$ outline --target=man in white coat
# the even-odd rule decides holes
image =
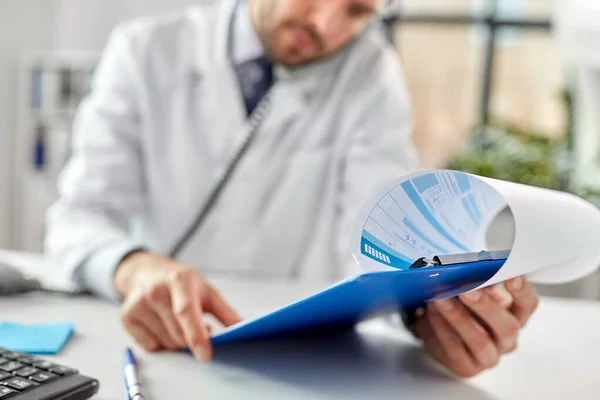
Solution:
[[[49,210],[46,249],[79,285],[98,295],[123,302],[122,320],[127,331],[148,351],[189,347],[198,359],[209,360],[212,355],[204,313],[210,313],[226,326],[238,322],[240,317],[204,278],[207,273],[290,278],[335,279],[357,272],[348,250],[350,230],[358,211],[379,184],[401,176],[418,166],[411,138],[409,103],[396,54],[372,22],[387,0],[223,0],[209,7],[194,7],[179,13],[124,23],[115,29],[99,63],[91,95],[82,103],[76,120],[73,154],[60,180],[60,200]],[[501,354],[514,350],[519,330],[536,307],[537,295],[523,278],[507,285],[509,306],[497,299],[495,288],[433,305],[417,323],[415,331],[433,357],[461,376],[470,376],[496,364]],[[244,140],[245,122],[250,115],[263,112],[261,101],[269,88],[270,107],[259,121],[259,129],[201,224],[188,236],[190,225],[211,196]]]

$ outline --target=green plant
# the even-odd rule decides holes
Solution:
[[[504,126],[496,124],[482,129],[478,129],[473,136],[473,141],[479,144],[476,146],[469,144],[452,159],[449,166],[450,168],[489,177],[546,188],[558,189],[561,184],[561,171],[558,167],[561,153],[561,146],[557,141],[530,134],[523,133],[514,127]]]
[[[450,161],[448,168],[493,178],[545,188],[570,192],[588,200],[600,207],[600,191],[591,189],[577,190],[570,188],[567,180],[570,164],[569,159],[570,155],[568,143],[565,138],[556,139],[548,138],[534,132],[528,132],[513,126],[494,122],[483,129],[478,128],[472,136],[472,140]]]
[[[559,93],[566,112],[566,121],[562,137],[557,139],[549,138],[539,132],[526,131],[515,125],[505,124],[500,121],[487,118],[493,121],[486,126],[476,128],[470,140],[450,162],[448,168],[472,173],[478,175],[545,188],[570,192],[591,202],[600,208],[600,190],[588,188],[575,189],[569,183],[574,126],[573,96],[568,89]]]

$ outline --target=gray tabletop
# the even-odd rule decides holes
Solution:
[[[392,399],[432,398],[457,399],[596,399],[600,388],[599,362],[600,358],[600,304],[594,302],[543,298],[539,309],[522,334],[518,351],[502,359],[496,368],[469,380],[460,381],[451,377],[429,361],[416,342],[405,332],[379,320],[363,324],[354,332],[343,334],[301,339],[290,339],[216,349],[214,361],[201,364],[185,354],[161,353],[149,354],[136,347],[120,325],[118,305],[91,298],[66,298],[38,294],[15,298],[0,299],[0,318],[22,322],[40,322],[70,319],[74,321],[76,332],[59,356],[50,358],[99,379],[101,386],[97,399],[123,399],[122,349],[131,344],[139,357],[140,371],[149,399],[255,399],[301,399],[366,398]],[[321,289],[326,284],[253,281],[237,281],[215,277],[213,282],[245,317],[257,316]],[[0,252],[0,261],[24,261],[25,269],[32,267],[30,260]],[[43,263],[34,261],[35,267],[43,268]]]

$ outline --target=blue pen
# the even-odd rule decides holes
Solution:
[[[144,400],[145,396],[142,394],[141,387],[141,383],[138,377],[137,370],[137,364],[134,356],[132,352],[129,348],[126,348],[124,354],[124,376],[125,378],[126,390],[130,400]]]

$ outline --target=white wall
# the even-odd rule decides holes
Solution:
[[[128,1],[110,0],[56,0],[56,5],[57,21],[61,21],[55,25],[55,45],[57,49],[80,50],[100,50],[105,43],[108,32],[119,21],[119,17],[123,14],[122,9]]]
[[[56,47],[60,49],[67,49],[100,50],[103,46],[110,31],[120,20],[132,18],[142,15],[159,13],[181,8],[193,4],[209,4],[216,0],[56,0],[58,16],[56,30]]]

